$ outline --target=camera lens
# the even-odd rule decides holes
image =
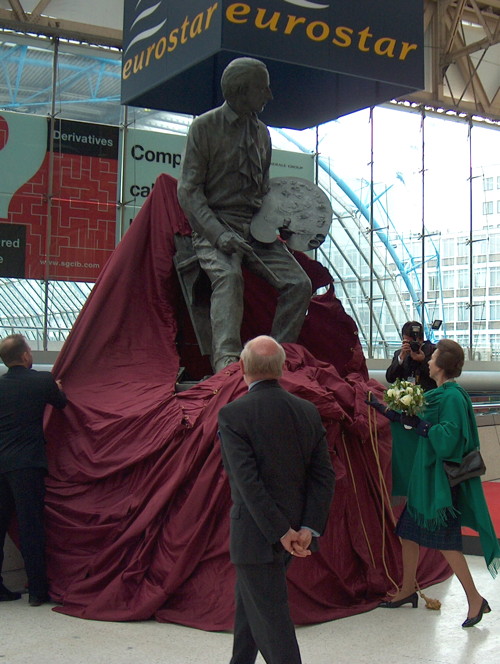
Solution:
[[[420,350],[420,346],[418,342],[414,341],[413,341],[411,342],[410,343],[410,348],[412,352],[417,352]]]

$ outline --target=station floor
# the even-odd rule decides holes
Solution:
[[[422,599],[417,609],[407,606],[393,610],[379,608],[363,614],[326,623],[296,628],[304,664],[498,664],[500,660],[500,576],[494,581],[486,568],[483,557],[467,556],[478,589],[489,602],[492,609],[477,626],[467,629],[460,628],[467,612],[463,590],[455,577],[425,590],[425,594],[442,602],[441,611],[427,610]],[[30,608],[26,594],[18,601],[0,603],[0,664],[227,664],[230,660],[232,637],[230,633],[205,632],[177,625],[159,623],[152,621],[125,623],[90,621],[65,616],[52,611],[53,604]],[[24,586],[24,572],[4,572],[4,583],[13,591]],[[264,660],[259,656],[256,664],[263,664]]]

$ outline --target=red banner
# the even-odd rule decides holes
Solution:
[[[58,119],[54,124],[51,138],[50,121],[45,118],[4,112],[0,116],[0,169],[2,173],[0,184],[0,276],[9,277],[77,281],[95,281],[116,244],[117,185],[118,181],[118,128]]]

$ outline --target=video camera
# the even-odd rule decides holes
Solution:
[[[421,335],[421,327],[417,325],[412,325],[409,336],[413,339],[410,343],[410,347],[412,352],[418,352],[420,349],[420,343],[416,340],[419,339]]]

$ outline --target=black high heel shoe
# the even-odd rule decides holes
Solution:
[[[462,623],[462,627],[465,628],[471,627],[475,625],[480,622],[482,618],[484,613],[488,613],[492,611],[486,599],[483,598],[482,604],[479,613],[474,617],[468,618]]]
[[[402,599],[395,601],[387,601],[381,602],[378,606],[382,608],[389,608],[391,609],[398,608],[406,604],[412,603],[412,608],[418,608],[418,595],[416,591],[414,593]]]

